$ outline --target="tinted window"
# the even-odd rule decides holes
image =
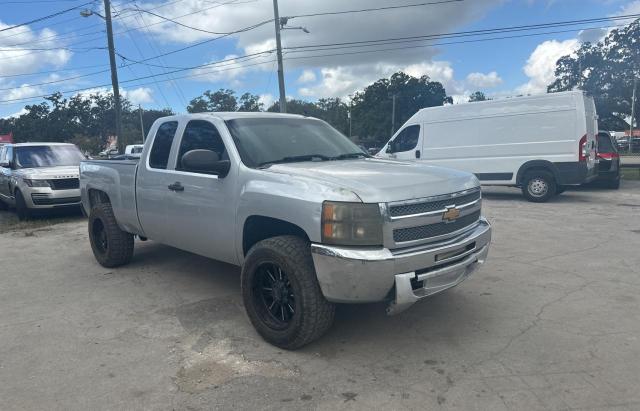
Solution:
[[[400,152],[409,151],[415,149],[418,143],[420,129],[420,125],[411,125],[413,126],[406,127],[394,140],[393,152]]]
[[[54,145],[50,146],[25,146],[15,147],[15,168],[21,168],[53,167],[58,166],[78,166],[85,157],[75,145]]]
[[[151,168],[166,169],[174,137],[178,126],[178,122],[174,121],[162,123],[157,131],[149,157],[149,165]]]
[[[612,153],[617,152],[617,151],[612,143],[611,138],[606,134],[602,134],[602,133],[597,135],[598,151],[598,152],[605,153]]]
[[[217,153],[220,159],[227,159],[228,157],[224,145],[216,127],[210,122],[203,120],[193,120],[188,123],[185,129],[180,146],[176,170],[183,170],[181,162],[182,156],[189,151],[199,149],[211,150]]]
[[[226,123],[241,156],[243,163],[251,167],[257,166],[300,156],[321,156],[332,159],[342,155],[354,154],[367,156],[360,148],[346,137],[323,121],[309,118],[244,118],[226,121]]]

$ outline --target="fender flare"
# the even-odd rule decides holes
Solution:
[[[556,167],[552,162],[545,160],[532,160],[524,163],[519,169],[516,176],[516,184],[521,185],[524,177],[527,172],[532,169],[543,169],[551,172],[557,183],[559,180],[558,171]]]

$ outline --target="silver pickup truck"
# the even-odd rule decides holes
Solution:
[[[335,303],[362,303],[388,301],[388,314],[396,314],[421,299],[454,286],[466,279],[487,257],[492,228],[481,214],[481,194],[478,180],[471,174],[415,163],[371,158],[343,135],[321,120],[295,115],[263,113],[204,113],[161,118],[153,124],[139,161],[83,161],[79,169],[82,204],[89,217],[89,236],[95,257],[102,266],[113,267],[127,263],[133,256],[134,236],[155,241],[218,260],[241,266],[241,293],[248,316],[260,335],[274,345],[288,349],[298,348],[321,336],[332,324]]]

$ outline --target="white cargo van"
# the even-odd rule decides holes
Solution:
[[[501,185],[521,187],[525,197],[531,201],[542,202],[563,191],[563,186],[581,184],[596,177],[596,150],[597,116],[593,99],[580,91],[565,92],[428,108],[420,110],[404,124],[381,150],[378,156],[406,160],[411,159],[474,173],[484,185]]]

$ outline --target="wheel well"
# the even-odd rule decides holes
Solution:
[[[94,206],[99,204],[110,203],[110,199],[108,195],[103,191],[95,189],[90,189],[88,192],[90,207],[91,208],[95,207]]]
[[[283,235],[292,235],[297,236],[309,241],[307,234],[303,229],[296,225],[283,220],[261,216],[251,216],[244,222],[243,233],[243,254],[246,255],[253,245],[262,240],[273,237]]]
[[[516,184],[521,185],[526,174],[530,172],[535,170],[539,170],[548,172],[553,175],[557,183],[558,179],[557,173],[554,165],[550,162],[542,160],[537,160],[523,164],[518,171],[516,178]]]

